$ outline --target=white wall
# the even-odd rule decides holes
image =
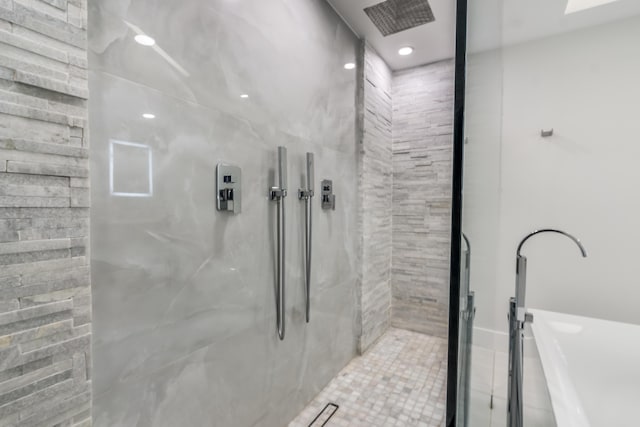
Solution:
[[[522,252],[529,258],[526,306],[640,324],[640,312],[637,308],[640,292],[635,269],[640,251],[633,242],[640,241],[640,230],[635,220],[640,210],[640,169],[635,167],[640,155],[640,126],[638,100],[640,96],[640,17],[470,56],[468,60],[465,157],[463,229],[472,243],[471,287],[476,293],[476,312],[471,385],[471,420],[473,426],[504,426],[506,421],[507,359],[507,307],[515,286],[515,252],[521,238],[536,228],[557,227],[581,237],[590,256],[583,260],[573,242],[557,235],[540,235],[529,241]],[[525,423],[531,426],[555,426],[533,340],[525,344]],[[541,139],[539,131],[554,127],[554,137]]]
[[[502,53],[499,49],[486,53],[468,56],[467,67],[466,102],[465,117],[465,141],[463,231],[471,242],[471,289],[475,291],[475,303],[477,307],[475,325],[485,328],[493,326],[493,318],[496,306],[497,263],[500,219],[500,170],[502,119]]]
[[[640,80],[640,17],[473,56],[469,64],[485,64],[477,74],[470,66],[470,88],[477,79],[477,91],[469,93],[469,106],[467,110],[467,134],[470,138],[465,159],[465,206],[464,227],[474,246],[471,283],[478,299],[477,327],[505,331],[508,298],[514,293],[516,247],[521,238],[536,228],[557,227],[580,237],[589,252],[589,258],[581,259],[577,248],[566,238],[553,235],[538,236],[527,243],[523,252],[529,259],[527,306],[639,324],[640,312],[637,308],[640,292],[637,268],[640,236],[637,218],[640,211],[640,169],[636,166],[640,155]],[[554,128],[554,137],[540,138],[542,128]],[[501,103],[496,102],[496,92],[502,90]],[[494,130],[502,115],[501,132]]]

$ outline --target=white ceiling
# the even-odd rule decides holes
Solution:
[[[428,0],[436,21],[384,37],[382,35],[362,9],[379,3],[384,0],[327,0],[349,25],[358,36],[367,40],[393,70],[398,70],[454,57],[455,23],[455,0]],[[406,56],[398,56],[398,49],[404,46],[411,46],[415,49],[413,54]]]
[[[640,0],[477,0],[469,0],[468,45],[470,52],[492,49],[501,46],[513,45],[558,34],[565,33],[633,17],[640,14]]]
[[[500,46],[511,45],[632,17],[640,14],[640,0],[469,0],[468,39],[469,52],[474,52],[496,48]],[[394,71],[454,57],[455,21],[455,0],[429,0],[435,18],[434,22],[428,23],[384,38],[363,10],[384,0],[327,0],[349,25],[358,36],[367,40]],[[397,54],[398,48],[409,45],[415,48],[414,54],[404,57]]]

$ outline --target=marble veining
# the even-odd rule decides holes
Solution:
[[[342,67],[357,56],[358,41],[324,1],[203,1],[117,0],[89,3],[91,165],[92,193],[92,261],[94,332],[93,422],[97,426],[168,426],[185,425],[282,426],[292,419],[356,353],[357,343],[357,175],[355,113],[356,73]],[[289,195],[285,201],[287,212],[287,337],[280,343],[276,333],[274,284],[275,266],[275,205],[267,199],[267,189],[273,184],[276,162],[276,146],[285,145],[289,152]],[[294,195],[304,178],[304,152],[315,152],[317,180],[332,178],[337,199],[336,211],[322,211],[317,197],[314,201],[314,260],[312,276],[311,324],[304,323],[303,205]],[[153,161],[152,174],[153,194],[149,197],[123,197],[111,194],[109,184],[109,143],[114,140],[149,146]],[[228,161],[243,168],[243,212],[237,216],[221,214],[215,210],[215,164]],[[136,157],[119,156],[112,172],[139,189],[149,170]],[[135,28],[152,36],[158,44],[150,49],[134,42]],[[153,113],[156,119],[142,119],[142,113]]]

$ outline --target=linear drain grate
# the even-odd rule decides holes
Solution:
[[[331,418],[337,411],[339,409],[339,405],[332,403],[328,403],[320,412],[309,425],[308,427],[322,427],[326,425]]]
[[[431,22],[435,20],[432,10],[427,0],[387,0],[364,9],[364,11],[379,30],[384,37]]]

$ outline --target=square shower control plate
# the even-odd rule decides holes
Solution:
[[[217,210],[231,212],[236,214],[241,212],[241,169],[237,166],[221,163],[217,165],[216,193],[217,197]]]
[[[333,193],[333,184],[331,180],[323,180],[321,183],[321,205],[322,209],[327,210],[335,210],[335,196]]]

